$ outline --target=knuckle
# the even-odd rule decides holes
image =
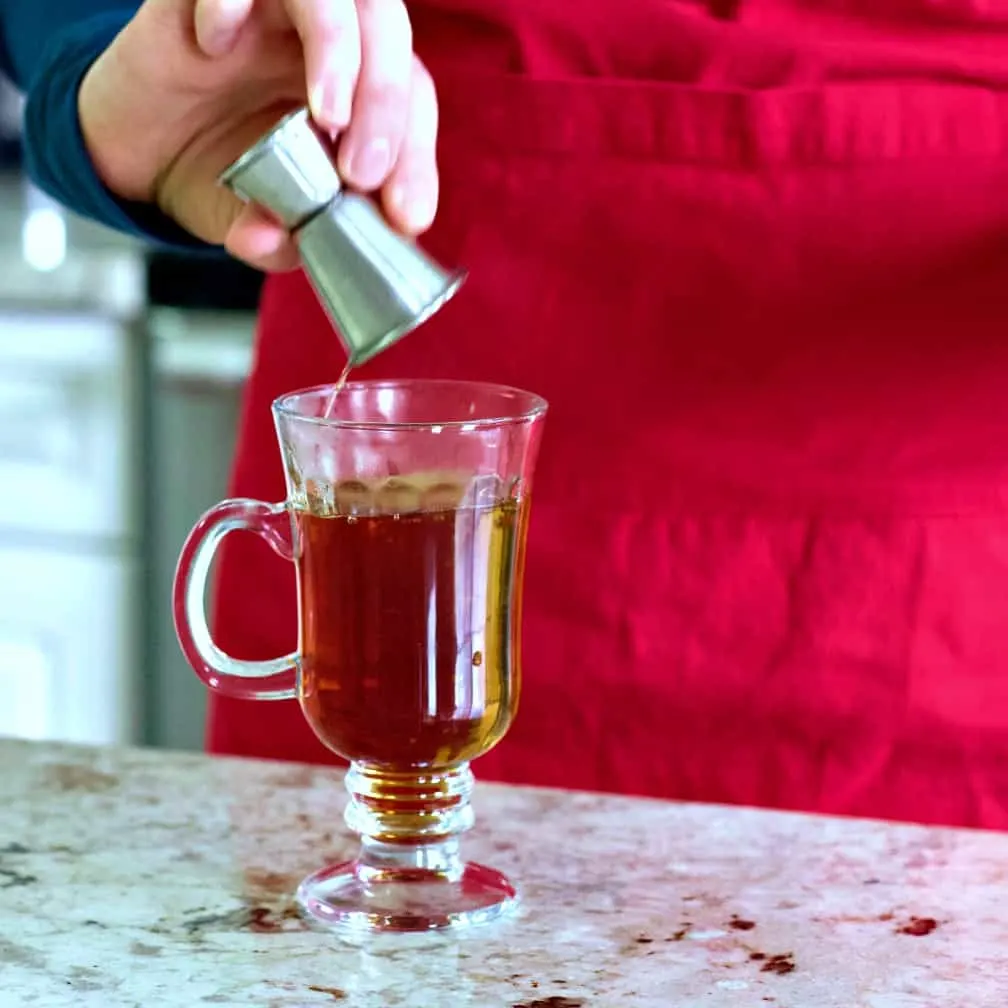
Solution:
[[[389,57],[388,53],[385,58],[376,58],[374,54],[365,51],[362,60],[359,86],[361,93],[366,95],[367,102],[382,105],[396,105],[408,103],[412,83],[408,62]]]
[[[363,100],[373,109],[386,109],[393,110],[404,109],[409,101],[409,88],[402,82],[397,80],[372,76],[363,72],[359,87]]]

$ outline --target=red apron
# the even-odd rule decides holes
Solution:
[[[427,247],[472,271],[464,291],[425,327],[360,371],[363,376],[456,376],[514,383],[542,393],[552,404],[538,469],[528,552],[522,709],[508,738],[475,766],[478,777],[671,797],[1008,828],[1008,123],[1008,0],[881,0],[694,2],[663,0],[426,0],[412,5],[418,48],[433,70],[442,102],[443,206]],[[271,278],[264,295],[256,367],[249,383],[233,493],[277,501],[285,491],[268,405],[281,392],[335,378],[344,360],[301,274]],[[267,658],[289,651],[296,641],[294,572],[252,537],[230,537],[219,573],[218,641],[238,657]],[[331,762],[293,704],[258,704],[213,697],[209,740],[212,751]]]

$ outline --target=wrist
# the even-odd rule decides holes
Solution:
[[[134,128],[117,113],[117,102],[108,82],[107,61],[116,59],[114,53],[110,48],[92,64],[82,78],[77,95],[77,112],[83,144],[97,178],[113,197],[134,202],[154,203],[153,172],[144,178],[142,164],[137,164],[138,157],[145,159],[136,138],[143,135],[143,130]]]

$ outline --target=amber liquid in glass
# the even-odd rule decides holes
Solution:
[[[301,600],[301,655],[300,702],[312,729],[329,748],[345,758],[397,773],[440,770],[482,755],[504,736],[517,707],[520,601],[527,501],[507,498],[465,505],[462,487],[431,479],[420,484],[391,479],[379,490],[360,484],[343,484],[335,496],[353,506],[354,494],[371,502],[364,513],[298,511],[300,554],[298,565]]]

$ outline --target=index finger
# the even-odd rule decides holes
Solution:
[[[355,0],[283,0],[283,5],[301,41],[304,53],[309,107],[315,122],[332,134],[343,130],[350,122],[352,101],[361,67],[361,42]]]

